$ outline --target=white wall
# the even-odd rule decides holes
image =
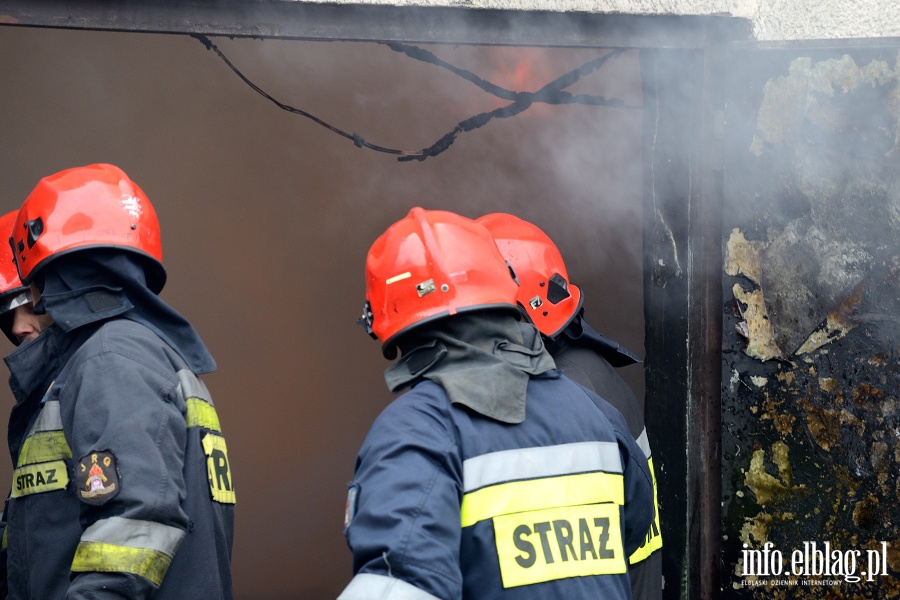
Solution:
[[[760,41],[900,37],[900,3],[895,0],[327,0],[328,3],[414,6],[465,7],[475,9],[497,9],[571,12],[578,11],[597,13],[619,13],[641,15],[680,15],[731,16],[744,18],[753,22],[755,35]]]

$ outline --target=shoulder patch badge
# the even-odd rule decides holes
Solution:
[[[75,480],[80,499],[87,504],[98,506],[103,504],[116,496],[120,490],[120,485],[115,454],[108,450],[95,451],[81,458],[75,465]]]

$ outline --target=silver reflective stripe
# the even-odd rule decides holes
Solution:
[[[183,369],[178,371],[177,375],[179,380],[179,388],[184,399],[193,398],[198,398],[203,400],[212,405],[211,396],[205,384],[193,373],[189,370]]]
[[[651,456],[651,450],[647,433],[646,428],[644,428],[640,436],[636,440],[638,445],[648,460]]]
[[[148,521],[130,519],[119,517],[112,517],[98,521],[86,529],[81,537],[81,542],[89,542],[109,544],[134,548],[154,550],[173,557],[186,533],[178,528]]]
[[[440,600],[439,598],[424,591],[402,580],[396,578],[380,575],[362,573],[355,576],[339,596],[337,600]]]
[[[614,442],[605,442],[593,441],[550,446],[514,449],[489,453],[465,460],[463,466],[464,492],[468,492],[499,483],[519,480],[540,478],[599,471],[611,473],[622,473],[622,465],[618,445]]]
[[[58,401],[46,401],[41,411],[31,430],[31,434],[44,431],[57,431],[63,429],[60,411],[60,406]]]

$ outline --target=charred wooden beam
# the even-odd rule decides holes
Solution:
[[[743,40],[751,38],[750,21],[730,17],[658,15],[643,16],[578,12],[530,11],[435,7],[407,7],[310,3],[286,0],[222,0],[215,2],[144,0],[86,0],[79,2],[52,0],[37,2],[26,0],[4,0],[0,5],[0,24],[44,27],[183,34],[188,33],[242,37],[356,41],[400,41],[426,43],[457,43],[578,47],[703,47],[718,39]]]
[[[722,172],[718,152],[721,99],[710,82],[716,80],[723,64],[720,51],[644,51],[641,58],[645,107],[644,131],[645,167],[644,217],[645,313],[647,332],[645,419],[657,470],[663,542],[664,599],[671,600],[710,600],[719,597],[720,483],[721,360],[721,232]]]

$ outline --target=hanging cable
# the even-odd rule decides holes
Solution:
[[[499,98],[509,100],[515,100],[521,95],[528,92],[518,92],[506,89],[486,80],[467,70],[459,68],[439,58],[431,52],[420,47],[392,42],[382,42],[396,52],[402,53],[416,60],[430,63],[445,69],[472,83],[484,91]],[[640,105],[626,105],[623,101],[616,99],[611,100],[600,96],[580,94],[573,95],[560,89],[551,94],[547,92],[542,98],[535,98],[536,101],[548,104],[567,104],[574,103],[590,105],[609,106],[621,108],[642,109]],[[624,50],[618,49],[610,53],[616,56],[620,55]],[[605,62],[606,58],[602,57],[598,60]],[[605,57],[611,57],[608,53]]]
[[[346,132],[305,111],[283,103],[270,95],[244,75],[221,51],[208,37],[201,34],[190,34],[198,40],[208,49],[214,51],[233,72],[253,90],[285,111],[303,116],[313,121],[337,134],[353,141],[357,147],[365,147],[380,152],[398,155],[418,154],[414,151],[406,151],[378,146],[365,141],[359,134]]]
[[[493,119],[511,117],[522,112],[536,102],[551,104],[569,104],[573,103],[608,106],[623,108],[642,108],[638,106],[627,105],[620,100],[609,100],[601,96],[573,95],[564,89],[598,68],[611,58],[621,55],[625,50],[616,49],[569,72],[544,86],[536,92],[519,92],[505,89],[481,78],[466,70],[458,68],[438,58],[432,53],[417,47],[393,43],[386,43],[392,50],[406,54],[412,58],[429,62],[446,69],[473,83],[485,91],[503,99],[513,100],[511,104],[488,112],[478,114],[461,122],[431,146],[418,151],[389,148],[370,143],[357,133],[349,133],[332,125],[308,112],[279,101],[257,85],[241,72],[207,36],[200,34],[190,34],[215,54],[249,87],[282,110],[305,117],[335,133],[352,141],[355,146],[398,156],[398,161],[424,160],[445,151],[455,140],[459,134],[481,127]]]
[[[495,118],[506,118],[514,116],[529,108],[534,102],[545,102],[549,99],[557,97],[563,88],[567,87],[599,67],[612,58],[620,55],[625,50],[617,49],[601,57],[593,60],[561,76],[535,92],[515,92],[515,101],[510,104],[485,113],[481,113],[459,123],[453,130],[446,134],[433,145],[424,149],[420,153],[406,155],[398,158],[399,161],[424,160],[430,156],[434,156],[446,150],[455,140],[458,134],[483,126]],[[620,100],[618,105],[625,106]]]

